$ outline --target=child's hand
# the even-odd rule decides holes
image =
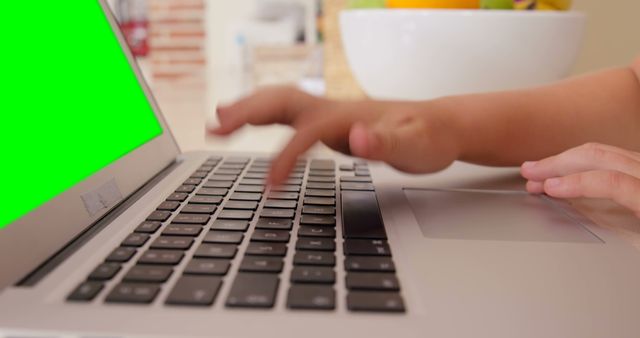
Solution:
[[[566,198],[586,197],[593,198],[608,198],[632,210],[640,218],[640,153],[629,151],[611,146],[593,143],[589,143],[537,162],[525,162],[521,169],[522,175],[529,180],[527,184],[527,190],[532,193],[545,193],[553,197]]]
[[[297,130],[296,134],[273,162],[269,178],[269,184],[277,184],[286,179],[297,158],[319,140],[337,151],[367,159],[385,161],[397,169],[412,173],[424,173],[438,171],[450,165],[459,155],[458,146],[445,113],[440,114],[420,103],[381,102],[377,101],[339,102],[311,96],[292,88],[276,87],[263,90],[229,106],[218,108],[220,126],[209,131],[217,135],[228,135],[246,124],[257,125],[264,125],[277,123],[289,125]]]

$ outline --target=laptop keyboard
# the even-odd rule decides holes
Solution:
[[[370,174],[366,163],[360,162],[337,167],[333,160],[298,160],[289,178],[281,185],[265,191],[265,182],[270,164],[269,159],[225,158],[213,156],[205,162],[129,235],[89,275],[66,299],[76,302],[92,302],[103,292],[105,303],[148,304],[159,302],[169,305],[196,306],[211,306],[220,300],[228,308],[274,308],[278,292],[286,292],[286,306],[290,309],[335,310],[336,306],[336,202],[341,203],[344,262],[347,310],[355,311],[405,312],[405,307]],[[294,250],[290,274],[284,277],[285,257],[290,250]],[[219,294],[223,283],[232,283],[224,299]],[[281,290],[281,278],[289,278],[289,290]],[[158,298],[163,287],[170,290],[164,300]],[[233,270],[238,270],[232,281],[227,277]],[[249,241],[243,253],[240,244]],[[177,281],[169,283],[171,277],[177,274]]]

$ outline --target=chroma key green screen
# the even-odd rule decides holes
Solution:
[[[0,141],[2,152],[2,164],[0,168],[0,230],[145,143],[162,134],[162,129],[97,0],[77,1],[4,1],[0,13],[0,31],[2,43],[0,62],[2,69],[0,96]]]

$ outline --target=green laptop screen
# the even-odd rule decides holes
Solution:
[[[2,70],[1,83],[0,141],[3,161],[0,167],[0,230],[8,225],[147,142],[162,134],[162,128],[155,116],[116,37],[97,0],[77,1],[4,1],[0,13],[0,31],[3,46],[0,58]]]

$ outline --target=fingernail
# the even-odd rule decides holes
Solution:
[[[522,164],[522,168],[528,169],[533,167],[538,163],[535,161],[527,161]]]
[[[544,184],[547,187],[555,188],[560,186],[562,184],[562,180],[558,178],[553,178],[551,179],[547,179]]]

